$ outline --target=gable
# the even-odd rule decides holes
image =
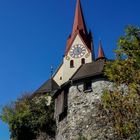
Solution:
[[[80,44],[86,46],[84,42],[82,40],[79,34],[77,34],[71,45],[72,46],[76,44]]]
[[[53,76],[53,80],[60,86],[62,83],[63,85],[63,80],[60,78],[63,78],[63,63],[62,63],[54,74]]]
[[[75,44],[79,44],[83,45],[87,48],[88,52],[91,52],[91,40],[87,37],[89,36],[83,35],[81,35],[80,32],[76,32],[78,33],[74,33],[76,34],[71,37],[69,37],[67,43],[66,48],[65,55],[67,55],[71,47]],[[89,43],[90,41],[90,45]]]

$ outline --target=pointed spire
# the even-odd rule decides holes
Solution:
[[[77,0],[76,8],[74,21],[72,34],[76,33],[74,32],[78,30],[83,30],[83,31],[86,35],[87,32],[85,23],[82,10],[81,5],[81,4],[80,0]]]
[[[100,39],[99,45],[98,56],[97,60],[101,59],[105,59],[105,55],[102,47],[102,43]]]

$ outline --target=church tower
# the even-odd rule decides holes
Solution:
[[[84,18],[82,9],[80,0],[77,0],[76,7],[75,15],[72,32],[70,36],[69,36],[67,40],[65,53],[62,64],[60,66],[56,72],[53,77],[54,80],[59,86],[63,84],[69,80],[72,76],[79,68],[79,67],[83,65],[83,64],[90,63],[93,61],[93,57],[92,42],[92,36],[91,32],[88,32],[86,26]]]
[[[92,34],[87,30],[83,14],[81,5],[80,0],[77,0],[76,7],[75,16],[71,35],[67,38],[66,48],[62,64],[61,64],[57,70],[50,79],[45,82],[33,95],[44,95],[49,93],[52,97],[55,102],[54,115],[56,122],[57,128],[55,140],[77,140],[81,135],[87,138],[87,140],[107,140],[116,139],[116,138],[111,125],[110,122],[106,122],[105,116],[100,111],[99,105],[101,100],[100,100],[103,93],[108,88],[111,92],[113,88],[113,83],[108,80],[104,74],[104,66],[108,60],[105,56],[101,40],[99,43],[99,48],[98,55],[96,59],[94,57],[92,42]]]

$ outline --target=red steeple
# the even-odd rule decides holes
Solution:
[[[92,35],[90,31],[88,34],[85,23],[82,9],[80,0],[77,0],[76,7],[75,16],[74,20],[72,33],[68,38],[66,46],[66,49],[65,54],[66,56],[70,48],[72,43],[75,38],[75,37],[78,33],[79,35],[86,45],[89,51],[92,51]]]
[[[83,30],[83,31],[86,35],[87,32],[85,23],[82,10],[80,0],[77,0],[76,8],[74,22],[73,26],[72,35],[78,30]]]
[[[99,45],[98,56],[97,60],[101,59],[105,59],[105,55],[102,47],[102,42],[100,40]]]

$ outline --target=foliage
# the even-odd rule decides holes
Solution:
[[[102,97],[103,104],[103,108],[105,109],[108,114],[108,118],[110,122],[112,122],[114,128],[119,136],[123,139],[129,137],[133,137],[133,139],[137,139],[140,138],[140,104],[139,106],[140,100],[140,29],[137,27],[132,26],[128,26],[125,31],[125,35],[120,37],[118,41],[118,47],[115,51],[116,56],[116,60],[114,61],[107,62],[105,69],[105,74],[109,79],[109,80],[113,81],[115,86],[113,91],[105,91]],[[125,88],[125,90],[120,90],[122,89],[121,87]]]
[[[41,97],[37,99],[30,99],[32,98],[28,95],[24,95],[24,96],[7,106],[3,107],[3,110],[1,114],[1,118],[4,122],[8,123],[11,134],[11,138],[14,140],[30,140],[35,139],[38,134],[42,132],[43,132],[52,137],[56,136],[55,135],[55,121],[53,120],[54,116],[53,115],[54,109],[54,105],[53,101],[48,107],[48,96]]]

